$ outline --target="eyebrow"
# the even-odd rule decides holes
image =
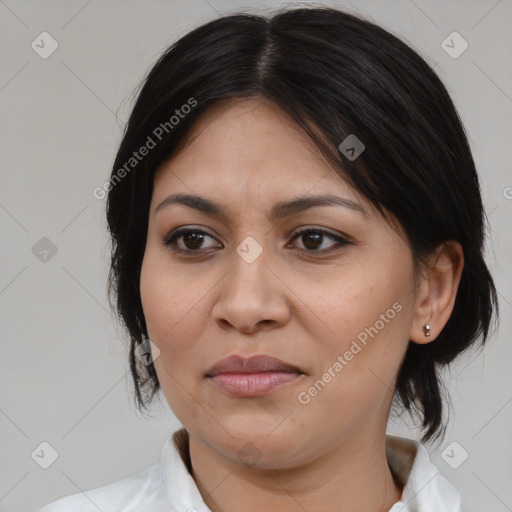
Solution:
[[[279,202],[273,206],[268,219],[274,222],[314,207],[325,206],[342,206],[359,212],[366,216],[366,211],[360,204],[349,199],[329,194],[320,194],[322,195],[307,196],[299,197],[291,200]],[[159,203],[155,210],[155,214],[171,204],[181,204],[200,211],[225,220],[229,217],[226,210],[220,205],[208,199],[195,195],[181,193],[177,193],[169,196]]]

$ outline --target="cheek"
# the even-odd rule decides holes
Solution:
[[[191,356],[192,340],[196,339],[201,325],[199,321],[200,302],[193,282],[182,273],[172,272],[166,267],[164,259],[151,251],[147,251],[142,264],[140,282],[141,300],[149,338],[160,350],[160,355],[155,361],[155,367],[161,384],[173,375],[177,378],[183,379],[182,375],[176,375],[176,368],[184,368],[191,367],[187,361]]]
[[[300,299],[315,314],[316,322],[310,321],[310,327],[317,323],[315,338],[322,341],[324,352],[335,356],[349,349],[352,341],[358,340],[363,348],[372,339],[381,340],[377,353],[381,349],[385,352],[389,349],[388,345],[395,343],[403,345],[403,333],[408,330],[410,311],[409,303],[411,299],[407,261],[401,266],[399,271],[391,265],[362,260],[349,266],[333,270],[328,275],[312,280],[306,280],[296,289],[300,291]],[[365,350],[365,356],[369,355],[369,351]]]
[[[194,393],[193,387],[195,379],[194,372],[197,368],[197,358],[194,354],[194,339],[198,339],[201,326],[199,319],[201,303],[198,299],[193,280],[181,273],[169,270],[163,258],[147,250],[142,264],[140,281],[141,299],[149,338],[160,349],[160,354],[154,361],[155,370],[165,399],[180,422],[190,429],[200,414],[190,400],[190,392]]]
[[[380,306],[372,302],[370,306],[366,300],[364,308],[359,309],[357,313],[344,317],[345,311],[338,316],[339,332],[346,333],[332,338],[330,342],[322,345],[321,368],[320,372],[310,377],[305,385],[299,390],[302,394],[297,396],[298,412],[305,425],[309,428],[322,430],[326,437],[347,435],[358,430],[365,424],[373,425],[387,416],[388,410],[394,394],[394,381],[407,346],[408,318],[409,313],[401,302],[397,301],[391,304],[385,299]],[[333,316],[331,325],[335,325]]]
[[[165,253],[156,248],[149,246],[146,250],[141,270],[140,283],[141,300],[149,336],[154,338],[155,343],[167,344],[171,340],[179,340],[185,337],[176,335],[176,333],[186,331],[196,325],[201,304],[201,298],[204,297],[206,287],[182,269],[172,267]]]
[[[314,304],[322,325],[323,333],[318,330],[316,339],[321,340],[321,372],[311,380],[318,383],[311,391],[313,407],[346,407],[354,413],[375,410],[382,401],[390,398],[393,393],[394,381],[407,346],[413,310],[412,297],[412,266],[404,253],[400,265],[382,258],[379,263],[363,259],[349,269],[341,269],[335,274],[337,279],[329,281],[329,286],[322,282],[302,288],[309,294],[303,298],[305,303]],[[305,401],[311,394],[306,391]]]

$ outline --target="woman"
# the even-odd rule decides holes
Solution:
[[[349,14],[328,8],[284,10],[269,19],[246,14],[223,17],[193,30],[166,51],[146,77],[128,122],[109,182],[97,194],[108,193],[107,218],[113,244],[110,286],[131,339],[130,362],[139,407],[147,407],[159,388],[184,428],[174,433],[163,446],[161,462],[138,475],[49,504],[43,511],[261,511],[419,511],[454,512],[460,510],[460,495],[429,462],[425,448],[417,442],[385,435],[393,399],[422,420],[425,442],[442,435],[444,424],[438,370],[478,340],[485,342],[497,307],[495,287],[483,258],[484,214],[476,171],[464,129],[446,89],[428,65],[414,51],[382,28]]]

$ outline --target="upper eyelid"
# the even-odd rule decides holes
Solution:
[[[345,234],[331,231],[329,228],[322,227],[312,225],[314,226],[303,226],[293,229],[287,236],[289,237],[305,231],[319,231],[329,235],[335,236],[348,237]],[[193,224],[192,226],[181,226],[174,229],[169,233],[166,238],[170,236],[179,232],[180,234],[192,231],[193,232],[201,232],[215,238],[219,235],[215,235],[209,232],[208,229],[201,226],[195,228]]]
[[[190,232],[199,232],[206,235],[210,236],[211,238],[218,239],[218,236],[211,233],[205,228],[201,227],[194,227],[182,226],[173,230],[167,235],[163,239],[169,239],[172,237],[179,237]]]
[[[329,236],[329,235],[336,238],[348,238],[348,236],[343,234],[344,233],[333,232],[327,229],[328,228],[318,227],[312,227],[306,226],[308,227],[304,227],[298,228],[292,232],[290,236],[294,237],[305,232],[316,231],[318,231]]]

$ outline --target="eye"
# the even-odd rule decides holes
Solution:
[[[300,239],[304,249],[309,252],[330,252],[346,245],[352,245],[354,244],[343,237],[321,229],[315,228],[307,228],[295,233],[291,241],[295,241],[296,239]],[[325,242],[330,240],[332,242],[330,246],[325,247]]]
[[[180,253],[191,253],[195,252],[198,253],[205,249],[204,242],[208,239],[215,240],[212,236],[203,230],[187,228],[180,228],[173,232],[163,240],[164,245],[169,247],[174,251]],[[219,247],[222,244],[217,243],[212,243],[205,248]]]
[[[162,240],[163,244],[167,246],[177,253],[182,253],[191,255],[205,253],[209,249],[218,248],[222,248],[222,244],[216,241],[214,237],[205,231],[199,229],[185,228],[179,228],[166,237]],[[297,232],[291,237],[291,243],[300,238],[303,246],[298,249],[309,252],[331,252],[344,246],[354,244],[343,237],[319,228],[307,228]],[[325,248],[325,243],[330,241],[332,243]],[[211,241],[209,245],[205,245],[209,238]]]

